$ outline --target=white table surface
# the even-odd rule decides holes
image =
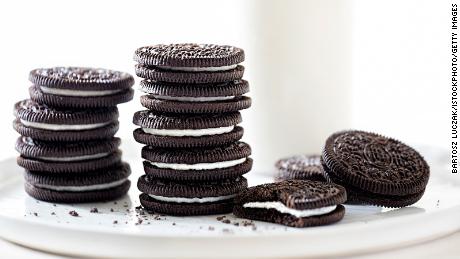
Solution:
[[[456,232],[456,233],[430,242],[395,250],[358,256],[362,259],[369,258],[390,258],[394,259],[401,258],[416,258],[420,259],[427,258],[458,258],[460,251],[460,232]],[[25,258],[44,259],[69,258],[64,256],[50,254],[39,251],[29,249],[9,242],[4,240],[0,239],[0,258]]]

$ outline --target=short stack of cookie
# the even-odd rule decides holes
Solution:
[[[233,207],[233,198],[239,193],[247,188],[247,180],[242,176],[252,168],[251,149],[249,145],[240,141],[243,135],[243,128],[237,125],[243,121],[239,111],[250,107],[251,99],[243,95],[249,91],[248,82],[242,79],[244,70],[240,63],[244,61],[244,51],[239,48],[223,45],[199,44],[171,44],[141,47],[135,51],[134,60],[138,63],[135,68],[138,76],[144,79],[140,84],[140,89],[147,94],[141,97],[141,104],[148,109],[136,112],[132,122],[140,127],[133,132],[136,141],[145,145],[142,150],[142,155],[145,174],[138,179],[138,187],[141,192],[140,199],[141,203],[146,209],[161,213],[173,215],[201,215],[225,213],[231,212]]]
[[[17,160],[18,164],[25,169],[25,190],[31,196],[40,200],[59,203],[70,203],[112,200],[122,196],[128,191],[130,184],[128,177],[131,172],[129,165],[121,160],[120,139],[114,136],[119,128],[117,104],[130,101],[133,95],[134,78],[127,73],[105,69],[74,67],[54,67],[31,70],[29,79],[33,84],[29,90],[31,99],[24,100],[15,104],[14,111],[16,118],[13,124],[16,131],[21,134],[16,143],[16,149],[20,154]]]

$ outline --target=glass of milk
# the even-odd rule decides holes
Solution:
[[[274,164],[278,158],[296,154],[319,154],[328,135],[335,131],[349,128],[351,123],[351,9],[350,2],[337,0],[324,1],[320,0],[286,0],[282,1],[272,0],[257,0],[245,3],[245,27],[243,40],[246,56],[245,67],[246,65],[245,77],[250,83],[253,104],[251,108],[243,112],[244,139],[252,145],[254,162],[253,173],[275,173]]]

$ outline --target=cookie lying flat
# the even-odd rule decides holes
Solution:
[[[191,182],[173,182],[151,178],[144,175],[139,178],[137,186],[142,193],[140,196],[140,202],[146,209],[151,210],[157,213],[161,213],[179,216],[206,215],[228,213],[232,211],[233,205],[233,198],[239,193],[247,188],[247,180],[243,177],[234,178],[216,182],[201,182],[197,183]]]
[[[413,204],[422,197],[429,178],[429,166],[420,154],[415,150],[399,141],[376,134],[360,131],[343,131],[331,135],[327,140],[323,151],[322,160],[323,166],[332,181],[344,186],[347,190],[350,203],[361,204],[369,204],[388,207],[401,207]]]
[[[84,173],[71,173],[63,175],[57,175],[52,173],[42,172],[33,172],[25,170],[25,190],[31,196],[37,199],[50,202],[65,203],[72,203],[91,202],[112,200],[120,197],[126,194],[130,186],[130,181],[127,179],[131,172],[129,165],[126,163],[121,163],[111,167],[103,168],[96,171]]]
[[[249,108],[251,105],[251,98],[242,95],[248,92],[249,88],[248,82],[244,80],[236,80],[224,83],[210,84],[185,85],[169,83],[157,82],[149,80],[142,80],[139,88],[148,95],[141,96],[141,104],[150,110],[159,112],[180,113],[216,113],[233,112]]]
[[[244,67],[237,64],[244,62],[244,52],[242,49],[225,45],[201,44],[172,44],[168,45],[158,44],[160,45],[148,46],[139,48],[135,51],[134,60],[140,63],[135,66],[136,74],[140,77],[155,81],[177,83],[191,83],[196,84],[207,83],[226,82],[241,79],[244,72]]]
[[[97,68],[69,67],[55,67],[53,68],[44,68],[32,70],[29,77],[30,81],[34,84],[29,90],[30,95],[32,100],[55,107],[78,108],[85,108],[108,107],[130,101],[133,97],[134,92],[131,88],[134,83],[134,78],[127,73],[105,69]]]
[[[236,142],[228,145],[215,147],[182,149],[158,148],[146,146],[142,149],[142,158],[144,158],[144,167],[145,173],[151,177],[162,179],[181,181],[211,181],[237,177],[249,172],[252,167],[252,159],[249,157],[251,153],[251,149],[249,145],[243,142]]]
[[[321,164],[320,155],[298,155],[278,160],[275,165],[278,171],[277,175],[275,176],[275,180],[279,181],[295,179],[302,180],[308,180],[321,181],[325,182],[330,181]]]
[[[51,141],[81,141],[97,139],[105,139],[113,137],[118,129],[118,109],[115,107],[81,110],[65,110],[52,108],[44,104],[40,104],[31,100],[24,100],[15,104],[14,111],[16,118],[13,124],[16,131],[22,135],[38,140]]]
[[[120,143],[120,138],[115,138],[104,140],[97,140],[82,142],[45,142],[34,140],[28,137],[19,137],[16,143],[16,150],[21,154],[17,161],[20,166],[31,171],[39,171],[55,173],[76,173],[96,170],[102,168],[107,167],[120,162],[121,156],[121,152],[117,150]]]
[[[283,182],[259,185],[259,186],[250,187],[235,198],[235,206],[233,212],[238,217],[277,223],[293,227],[305,227],[323,225],[334,223],[341,220],[345,214],[345,209],[341,204],[347,200],[347,195],[345,189],[337,184],[306,180],[288,180]]]
[[[133,123],[141,127],[135,130],[133,134],[137,142],[157,147],[172,147],[179,148],[202,147],[222,145],[237,141],[243,136],[243,128],[236,126],[242,121],[240,112],[220,114],[201,114],[193,115],[171,114],[164,114],[145,110],[134,113]]]

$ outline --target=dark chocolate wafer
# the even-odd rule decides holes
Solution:
[[[130,101],[133,97],[134,93],[133,89],[127,89],[113,94],[101,96],[68,96],[52,94],[44,93],[40,87],[36,86],[29,87],[29,92],[31,99],[37,102],[46,104],[50,106],[56,107],[76,109],[86,109],[106,107],[116,106],[116,105]]]
[[[15,130],[23,136],[31,137],[34,139],[48,141],[80,141],[111,138],[118,131],[118,109],[114,107],[81,110],[57,109],[44,104],[40,104],[31,100],[24,100],[15,104],[14,111],[16,118],[13,124]]]
[[[183,97],[215,97],[236,96],[240,96],[244,94],[249,92],[249,83],[245,80],[236,80],[227,82],[210,84],[182,84],[161,82],[149,80],[142,80],[140,83],[140,90],[148,94],[156,96]]]
[[[35,85],[48,87],[50,88],[87,91],[106,91],[128,89],[134,85],[134,79],[130,74],[123,72],[100,68],[76,67],[53,67],[51,68],[40,68],[32,70],[29,75],[29,80]]]
[[[183,114],[190,113],[196,113],[200,114],[207,113],[220,113],[233,112],[249,108],[251,105],[251,100],[249,97],[243,96],[234,97],[230,99],[226,100],[197,102],[195,101],[186,101],[166,100],[156,97],[149,95],[143,95],[140,100],[142,105],[150,110],[158,112],[173,113],[179,113]]]
[[[244,68],[241,64],[230,70],[210,72],[206,71],[202,72],[197,72],[175,71],[162,69],[155,67],[146,66],[138,64],[134,66],[136,75],[142,78],[151,80],[156,81],[172,83],[193,84],[200,84],[213,83],[226,82],[236,80],[240,80],[243,76],[244,72]]]
[[[187,136],[178,137],[172,136],[164,136],[149,134],[145,132],[140,128],[136,129],[133,133],[134,138],[137,142],[151,146],[157,147],[172,148],[185,148],[204,147],[219,146],[229,144],[237,141],[241,139],[243,135],[244,131],[242,127],[237,126],[231,131],[226,133],[214,135],[200,136],[201,137]]]
[[[237,64],[243,62],[245,57],[242,49],[235,47],[226,45],[206,44],[185,43],[183,44],[159,44],[151,46],[146,46],[138,48],[135,52],[134,56],[134,60],[141,64],[155,66],[182,67],[222,67]]]
[[[183,216],[190,215],[202,215],[226,213],[231,212],[233,201],[233,197],[243,190],[247,188],[247,180],[243,177],[212,182],[201,182],[197,183],[191,182],[175,182],[149,178],[148,176],[141,176],[138,181],[138,188],[143,193],[140,197],[141,203],[144,207],[155,212],[160,213]]]
[[[79,173],[88,171],[92,171],[119,163],[121,158],[121,152],[117,150],[121,139],[115,138],[104,140],[81,142],[45,142],[39,141],[26,137],[20,137],[16,143],[16,150],[22,155],[17,158],[18,165],[32,171],[41,171],[55,173],[70,173],[75,172]]]
[[[159,148],[148,146],[144,146],[142,150],[142,158],[152,162],[165,163],[169,163],[174,164],[174,163],[191,165],[196,164],[211,163],[215,163],[238,160],[247,158],[251,153],[251,149],[249,145],[243,142],[236,142],[228,145],[222,146],[203,148],[178,149],[166,148]]]
[[[135,113],[133,119],[133,123],[141,127],[134,131],[135,138],[138,142],[159,147],[174,147],[178,148],[189,147],[200,147],[222,145],[239,140],[242,136],[243,132],[242,128],[235,126],[241,122],[241,116],[239,112],[218,114],[197,114],[193,115],[179,114],[168,114],[149,111],[140,111]]]

